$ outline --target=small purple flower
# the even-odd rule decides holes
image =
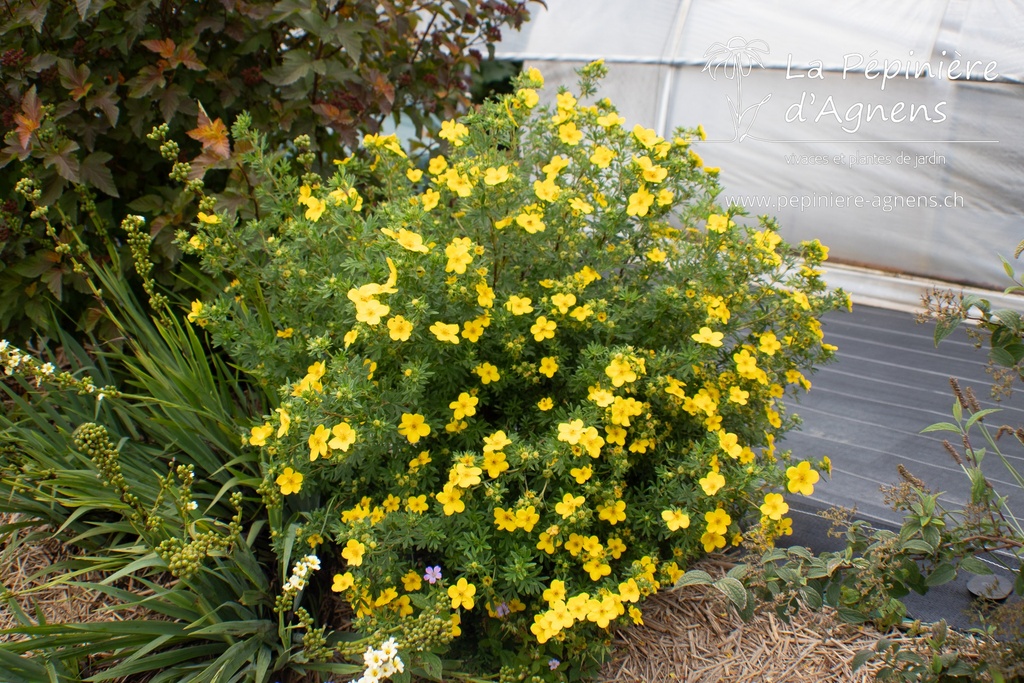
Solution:
[[[557,658],[553,658],[548,661],[549,669],[553,671],[558,668],[560,664],[560,660],[556,659]]]
[[[496,610],[496,613],[499,618],[506,616],[510,613],[510,609],[507,603],[503,602],[499,604]]]
[[[433,567],[428,567],[424,575],[424,580],[425,580],[432,585],[442,578],[441,568],[438,565]]]

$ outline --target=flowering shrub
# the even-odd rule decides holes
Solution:
[[[327,179],[268,155],[243,116],[232,132],[253,149],[246,157],[261,193],[259,219],[240,223],[206,205],[194,230],[177,240],[227,285],[221,297],[193,303],[186,315],[262,385],[278,391],[279,403],[241,437],[266,472],[261,489],[279,545],[293,542],[315,547],[336,595],[352,608],[359,631],[395,635],[402,651],[440,652],[460,636],[483,669],[503,663],[503,675],[562,681],[602,657],[613,625],[642,621],[641,598],[678,579],[691,559],[741,540],[747,521],[768,540],[788,531],[787,506],[777,488],[809,495],[824,463],[778,467],[775,440],[795,422],[782,399],[811,386],[803,373],[832,356],[816,318],[847,300],[842,292],[826,293],[818,268],[828,250],[815,241],[789,249],[767,217],[745,228],[731,209],[716,205],[717,177],[692,148],[703,131],[680,129],[668,140],[641,126],[629,127],[607,100],[584,106],[604,68],[597,62],[583,70],[579,93],[561,91],[554,109],[539,106],[540,73],[521,76],[516,92],[440,129],[448,151],[417,168],[393,137],[373,135]],[[277,608],[295,609],[303,596],[288,587]],[[429,673],[436,656],[416,655]]]

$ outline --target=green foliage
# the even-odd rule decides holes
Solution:
[[[977,574],[992,574],[992,569],[982,558],[998,561],[1017,575],[1013,591],[1024,596],[1024,526],[980,465],[987,454],[998,458],[1017,485],[1024,485],[1021,474],[1004,454],[985,418],[999,410],[981,408],[970,391],[962,391],[955,380],[951,380],[957,399],[952,410],[954,421],[933,424],[923,432],[955,432],[961,450],[946,440],[943,445],[971,483],[970,501],[963,510],[945,510],[934,493],[902,465],[897,467],[904,481],[887,492],[890,503],[905,516],[899,532],[873,529],[861,519],[846,525],[844,551],[812,555],[806,548],[772,549],[741,569],[745,590],[741,600],[736,591],[723,590],[744,618],[753,615],[754,605],[771,605],[782,620],[801,606],[819,609],[824,603],[836,608],[841,619],[851,623],[871,622],[882,630],[901,625],[907,613],[901,599],[911,591],[924,595],[929,589],[952,581],[961,570]],[[982,675],[994,677],[1021,675],[1024,655],[1020,647],[1022,608],[1019,601],[990,612],[984,636],[983,660],[976,662],[960,658],[948,643],[945,623],[933,626],[934,633],[919,640],[921,651],[903,648],[898,641],[880,640],[875,650],[860,653],[854,663],[858,665],[877,657],[885,663],[878,675],[879,680],[935,681],[978,680]],[[687,571],[679,584],[711,584],[709,576]],[[971,439],[979,434],[986,446],[976,448]],[[1012,433],[1024,443],[1024,431]]]
[[[559,93],[557,110],[538,107],[539,72],[521,76],[514,92],[440,128],[449,150],[420,169],[392,135],[372,135],[325,180],[309,135],[294,140],[294,157],[275,152],[246,115],[238,118],[231,138],[255,187],[253,217],[244,219],[202,193],[196,223],[176,235],[178,247],[197,256],[215,294],[184,307],[160,284],[141,218],[128,216],[116,238],[126,242],[154,317],[149,317],[117,275],[119,254],[112,247],[110,267],[90,263],[73,234],[68,258],[124,339],[124,348],[96,347],[94,361],[65,334],[66,367],[7,345],[2,351],[13,409],[1,424],[18,450],[0,483],[11,507],[66,529],[86,553],[61,581],[90,568],[109,572],[102,590],[170,617],[171,623],[139,627],[32,624],[25,614],[27,641],[0,648],[0,657],[38,652],[23,667],[56,666],[68,682],[87,669],[101,679],[159,670],[156,680],[317,680],[386,662],[395,681],[497,675],[500,681],[580,681],[606,655],[614,627],[642,620],[641,598],[680,577],[687,561],[753,533],[766,540],[787,532],[786,505],[777,487],[809,496],[819,475],[808,461],[780,470],[774,441],[796,422],[782,401],[810,385],[803,374],[832,357],[816,316],[847,301],[843,292],[827,293],[818,270],[828,251],[815,241],[788,248],[766,216],[748,228],[733,209],[716,205],[717,177],[693,150],[700,131],[679,129],[669,141],[640,126],[628,130],[609,101],[586,104],[604,68],[587,67],[578,94]],[[191,170],[161,125],[149,135],[179,182],[188,183]],[[28,182],[21,192],[47,222],[37,185]],[[739,574],[718,582],[737,599],[746,594]]]
[[[603,67],[587,67],[578,93],[561,92],[556,110],[538,107],[539,72],[518,79],[517,90],[462,120],[441,124],[449,152],[418,169],[393,136],[367,136],[364,153],[343,160],[327,180],[305,167],[302,148],[294,166],[272,155],[244,117],[233,127],[259,191],[259,220],[240,221],[224,213],[201,216],[195,231],[178,235],[181,247],[198,255],[205,271],[229,284],[221,297],[193,302],[188,316],[263,386],[276,391],[279,404],[244,435],[268,473],[263,487],[280,494],[267,502],[325,538],[348,567],[334,576],[335,588],[357,614],[356,627],[366,633],[401,633],[425,604],[444,606],[455,627],[430,643],[441,654],[459,633],[483,672],[496,662],[554,681],[564,673],[537,666],[553,658],[585,671],[604,656],[610,625],[642,618],[634,602],[679,576],[679,564],[739,538],[743,517],[754,513],[763,494],[786,479],[776,465],[774,439],[793,423],[779,399],[807,383],[801,372],[832,356],[815,316],[846,301],[843,293],[827,294],[817,269],[827,251],[816,242],[788,250],[767,218],[755,228],[740,227],[725,207],[715,206],[716,176],[691,149],[698,132],[681,130],[669,141],[640,126],[628,130],[609,101],[583,105]],[[761,522],[764,535],[783,533],[782,510]],[[421,577],[435,565],[444,578],[428,586]],[[804,463],[808,493],[819,476]]]
[[[171,245],[174,231],[194,217],[193,195],[166,181],[159,157],[142,138],[154,126],[166,123],[173,138],[181,141],[180,160],[191,160],[192,190],[207,184],[228,210],[250,213],[252,188],[229,144],[225,122],[246,110],[275,149],[300,133],[316,137],[323,164],[353,148],[361,132],[376,132],[390,119],[407,121],[418,134],[468,106],[471,79],[503,29],[517,28],[527,16],[526,0],[468,1],[309,2],[256,0],[235,3],[155,2],[140,0],[118,4],[93,1],[11,0],[0,20],[0,68],[3,72],[0,179],[0,329],[11,328],[20,340],[49,324],[47,300],[63,302],[66,309],[83,311],[74,324],[89,331],[99,318],[81,278],[73,275],[67,258],[56,250],[26,201],[11,192],[17,180],[27,176],[37,183],[43,204],[62,216],[56,227],[64,244],[75,231],[97,259],[106,255],[101,226],[82,230],[91,222],[110,224],[129,211],[146,216],[161,280],[170,285],[180,252]]]

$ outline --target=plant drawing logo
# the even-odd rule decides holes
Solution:
[[[758,138],[749,134],[761,107],[771,99],[771,94],[766,95],[760,102],[744,107],[743,103],[742,80],[750,74],[755,65],[765,69],[762,56],[770,54],[770,49],[767,43],[762,39],[747,40],[736,35],[724,44],[717,41],[707,49],[704,55],[706,61],[703,70],[709,72],[713,80],[716,80],[720,68],[727,79],[736,81],[735,101],[727,94],[734,130],[733,141],[742,141],[748,137]]]

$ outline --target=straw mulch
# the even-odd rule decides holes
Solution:
[[[613,659],[604,666],[601,679],[603,683],[824,683],[828,682],[863,683],[873,682],[882,662],[870,662],[853,673],[850,663],[859,650],[872,649],[882,634],[870,627],[845,624],[838,620],[833,609],[826,608],[819,612],[803,611],[792,617],[789,624],[781,622],[772,611],[762,610],[749,622],[742,621],[717,589],[709,586],[692,586],[681,589],[661,592],[647,599],[642,606],[644,624],[619,631],[614,644]],[[886,636],[916,650],[915,639],[898,632]],[[699,567],[714,575],[725,573],[711,564],[702,563]]]
[[[72,556],[72,552],[63,542],[49,534],[40,534],[41,529],[29,527],[15,532],[0,540],[0,630],[20,626],[15,614],[8,606],[7,601],[12,596],[22,610],[35,620],[37,610],[43,614],[47,623],[54,623],[117,621],[136,618],[161,618],[139,607],[112,612],[111,607],[117,604],[112,597],[80,587],[52,582],[59,577],[50,567]],[[98,573],[89,573],[77,577],[78,582],[99,581],[104,577]],[[0,524],[6,524],[16,519],[16,515],[0,514]],[[0,634],[0,642],[19,640],[21,636]],[[36,537],[27,539],[35,531]]]

